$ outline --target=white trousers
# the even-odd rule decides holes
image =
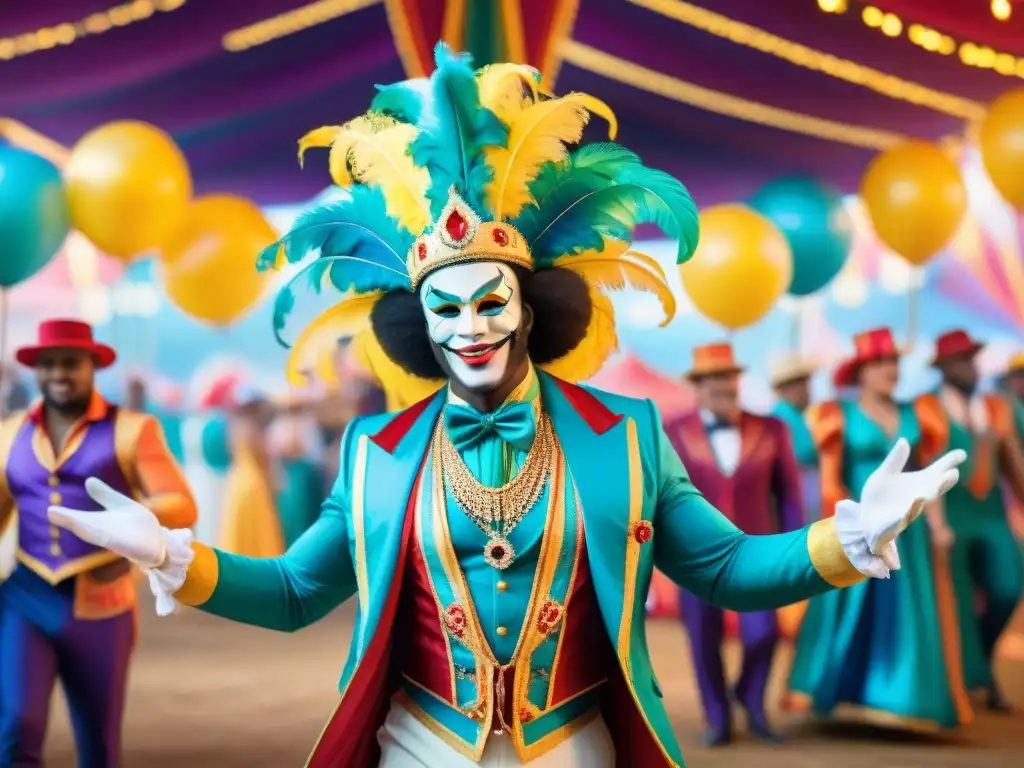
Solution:
[[[433,733],[404,707],[392,702],[386,721],[378,733],[378,740],[382,750],[379,768],[471,768],[478,765],[487,768],[518,768],[525,765],[518,757],[510,738],[506,734],[489,736],[485,750],[478,764],[456,751]],[[551,750],[528,763],[530,768],[614,768],[615,763],[613,742],[604,720],[598,717]]]

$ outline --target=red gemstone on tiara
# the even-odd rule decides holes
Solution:
[[[445,223],[445,228],[447,233],[453,241],[460,242],[466,237],[469,227],[468,221],[457,211],[452,211]]]
[[[495,243],[500,246],[505,248],[509,243],[509,234],[503,229],[497,228],[492,231],[492,236]]]
[[[417,247],[417,254],[420,261],[424,261],[427,256],[427,248],[425,243],[420,242]]]

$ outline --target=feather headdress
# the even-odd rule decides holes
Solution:
[[[299,158],[313,147],[330,147],[329,168],[334,182],[350,191],[348,199],[324,205],[301,215],[290,232],[260,255],[260,268],[276,268],[318,254],[279,294],[275,307],[275,330],[279,333],[296,302],[295,287],[303,281],[318,292],[329,286],[341,294],[341,301],[315,320],[293,349],[293,358],[310,361],[310,345],[333,335],[374,333],[367,319],[377,298],[392,289],[415,291],[427,274],[446,265],[473,259],[501,261],[534,270],[569,269],[586,279],[595,306],[587,338],[565,357],[545,366],[564,379],[581,380],[593,375],[617,346],[613,307],[604,292],[628,287],[653,293],[662,305],[668,323],[676,307],[663,270],[653,259],[630,250],[636,227],[651,223],[679,242],[678,262],[693,254],[698,240],[698,210],[684,187],[673,176],[645,167],[635,154],[612,142],[577,147],[592,114],[608,123],[609,140],[616,138],[617,120],[606,104],[583,93],[557,97],[543,91],[539,72],[524,65],[500,64],[474,70],[469,56],[454,53],[443,43],[436,48],[433,75],[380,87],[367,113],[346,124],[314,130],[299,140]],[[427,391],[433,384],[409,377],[407,381],[387,383]]]

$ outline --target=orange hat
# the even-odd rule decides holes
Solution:
[[[736,362],[731,344],[724,342],[695,347],[692,352],[692,366],[685,376],[688,380],[692,381],[708,375],[727,374],[732,373],[737,375],[746,369]]]

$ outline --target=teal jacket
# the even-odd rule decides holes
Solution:
[[[744,534],[706,501],[693,485],[663,431],[654,404],[572,385],[540,373],[542,404],[552,421],[580,498],[590,569],[603,621],[634,701],[669,766],[684,764],[652,668],[645,636],[645,599],[654,567],[706,602],[737,611],[771,610],[863,579],[844,556],[831,517],[792,533],[757,537]],[[445,399],[446,390],[403,412],[364,417],[351,422],[342,441],[339,476],[317,522],[281,557],[259,561],[195,545],[196,556],[177,599],[213,614],[272,629],[294,631],[317,620],[354,595],[357,600],[357,617],[349,655],[341,677],[342,702],[332,722],[346,719],[344,705],[364,667],[379,663],[373,647],[390,633],[398,563],[408,540],[408,502]],[[653,537],[636,536],[637,525],[650,525]],[[334,726],[329,724],[320,743],[322,749]]]

